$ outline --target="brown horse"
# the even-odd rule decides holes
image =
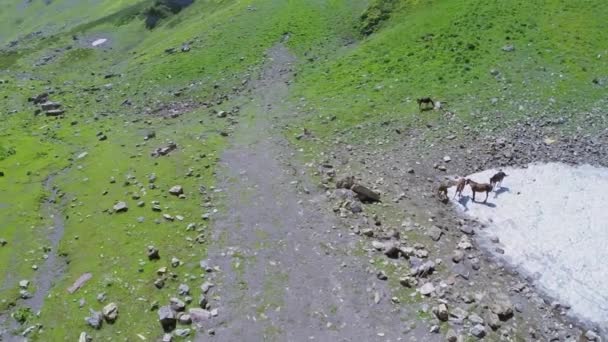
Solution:
[[[457,181],[456,185],[456,189],[454,197],[455,199],[457,195],[459,198],[462,197],[462,192],[464,189],[466,184],[466,180],[465,178],[461,178]]]
[[[486,193],[486,197],[483,203],[486,203],[490,192],[493,190],[493,186],[491,184],[483,183],[477,183],[469,179],[466,179],[466,185],[467,183],[470,187],[472,191],[473,195],[473,202],[475,202],[475,196],[477,192],[484,192]]]
[[[435,107],[435,104],[433,100],[429,97],[422,97],[424,98],[419,98],[416,100],[419,106],[420,111],[421,110],[423,109],[422,105],[424,104],[425,105],[424,109],[427,109],[431,109]],[[431,107],[429,108],[429,105],[431,105]]]
[[[500,186],[502,186],[502,182],[508,175],[502,171],[500,171],[490,178],[490,184],[491,184],[493,188],[498,184],[500,184]]]

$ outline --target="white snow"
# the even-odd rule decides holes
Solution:
[[[582,319],[593,323],[600,327],[608,327],[608,169],[586,165],[577,167],[557,163],[545,164],[533,164],[524,169],[503,168],[507,175],[499,191],[490,193],[487,204],[475,203],[470,199],[471,189],[467,186],[460,201],[452,200],[465,213],[490,226],[478,232],[482,244],[490,244],[489,238],[496,235],[500,240],[500,247],[505,250],[504,258],[513,266],[534,278],[537,286],[562,303],[571,305],[570,313]],[[478,182],[486,182],[498,170],[487,170],[467,177]],[[486,195],[478,193],[475,200],[482,202]],[[455,186],[450,191],[450,198],[454,196]]]
[[[94,46],[94,47],[105,43],[106,41],[107,43],[107,39],[105,38],[101,38],[99,39],[98,39],[92,42],[92,46]]]

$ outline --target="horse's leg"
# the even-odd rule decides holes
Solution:
[[[484,201],[484,203],[486,203],[488,198],[489,194],[490,191],[486,191],[486,197]]]
[[[472,191],[473,195],[472,199],[474,203],[475,201],[475,197],[476,193],[473,189]]]

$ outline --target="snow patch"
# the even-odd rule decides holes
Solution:
[[[523,169],[506,168],[502,170],[508,174],[501,187],[490,193],[487,204],[472,202],[470,187],[466,187],[460,200],[453,200],[454,204],[466,214],[489,226],[479,232],[482,244],[490,244],[490,237],[497,236],[505,253],[501,257],[535,279],[537,286],[562,303],[571,306],[570,314],[603,327],[608,327],[608,208],[608,169],[589,166],[571,166],[559,163],[533,164]],[[499,170],[487,170],[467,177],[478,182],[486,182]],[[449,189],[450,199],[454,196],[455,186]],[[477,193],[477,200],[483,200],[486,195]]]
[[[96,40],[92,42],[92,46],[96,47],[97,46],[101,45],[107,42],[108,39],[104,38],[99,38],[101,39],[96,39]]]

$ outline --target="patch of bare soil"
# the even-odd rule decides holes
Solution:
[[[215,241],[210,252],[210,264],[219,266],[220,271],[210,273],[217,285],[211,290],[212,306],[219,306],[219,315],[215,319],[213,332],[218,340],[233,341],[301,341],[305,340],[328,341],[395,341],[404,339],[406,335],[426,341],[441,341],[441,337],[431,333],[423,323],[414,324],[414,314],[408,308],[391,303],[389,288],[369,266],[368,260],[355,254],[358,239],[348,232],[329,210],[327,199],[310,185],[303,169],[293,161],[293,153],[272,126],[277,118],[286,115],[283,105],[288,91],[287,83],[292,76],[294,59],[283,45],[278,45],[268,53],[268,60],[259,80],[253,83],[251,102],[242,108],[242,112],[255,114],[255,120],[241,123],[235,134],[236,140],[223,156],[221,162],[224,168],[220,188],[225,197],[226,213],[215,218]]]
[[[605,166],[608,160],[608,130],[599,130],[592,134],[566,133],[560,127],[565,121],[540,118],[527,118],[515,123],[506,123],[502,130],[468,129],[465,124],[456,120],[421,129],[422,125],[404,127],[396,122],[384,123],[373,130],[386,132],[373,136],[355,146],[339,143],[344,138],[338,134],[334,150],[318,158],[314,164],[315,171],[324,177],[322,182],[333,194],[336,212],[352,229],[368,247],[369,256],[380,255],[388,248],[383,239],[396,229],[403,235],[397,245],[402,252],[397,260],[387,260],[387,264],[401,265],[415,271],[409,276],[415,279],[402,283],[431,292],[418,308],[429,313],[433,325],[446,320],[450,331],[445,337],[463,338],[470,335],[491,340],[514,340],[555,341],[592,340],[600,334],[601,327],[585,322],[579,322],[569,316],[569,305],[548,296],[537,288],[533,279],[519,273],[518,269],[499,258],[504,252],[495,238],[493,244],[481,246],[476,239],[484,225],[464,217],[450,205],[440,202],[436,194],[437,187],[449,177],[464,176],[481,170],[509,166],[524,166],[531,162],[556,162]],[[381,193],[383,204],[359,206],[354,200],[334,194],[342,190],[333,190],[337,181],[346,176],[352,176]],[[589,127],[605,126],[607,117],[600,112],[587,113]],[[471,133],[459,138],[462,131]],[[429,251],[417,255],[417,250]],[[464,193],[471,195],[468,186]]]

